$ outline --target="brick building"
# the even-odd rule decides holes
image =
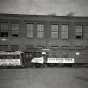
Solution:
[[[14,51],[19,50],[23,51],[38,50],[47,49],[44,51],[48,52],[49,57],[77,57],[78,59],[77,53],[80,54],[79,58],[86,58],[87,62],[88,61],[87,57],[88,57],[87,53],[88,53],[88,17],[79,17],[65,16],[61,16],[43,15],[31,15],[13,14],[0,14],[0,50],[3,51],[13,50]]]

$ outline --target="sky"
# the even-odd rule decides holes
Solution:
[[[74,12],[74,16],[88,16],[88,0],[0,0],[0,13],[4,13],[15,14],[25,14],[40,15],[44,15],[55,14],[59,16],[66,16],[68,14],[72,12],[73,14]]]

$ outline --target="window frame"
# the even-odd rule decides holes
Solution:
[[[69,38],[69,24],[60,24],[60,35],[62,40],[68,40]],[[64,26],[68,28],[65,29],[62,29],[61,27],[62,25],[66,25]],[[65,34],[63,33],[67,34],[65,38],[65,36],[63,37],[61,37]],[[63,30],[63,31],[62,32],[62,30]],[[65,32],[65,30],[66,30],[66,31]]]
[[[33,38],[34,36],[34,23],[26,23],[26,34],[27,38]],[[28,29],[27,24],[29,26],[30,26],[32,27]],[[31,34],[30,32],[31,30]],[[31,25],[29,25],[29,24],[30,24]],[[30,36],[29,37],[29,35],[30,35]]]
[[[88,41],[88,24],[84,24],[83,27],[83,39],[87,39]]]
[[[45,33],[44,32],[45,32],[45,24],[42,23],[37,23],[36,26],[37,27],[37,38],[42,39],[46,36],[44,35]],[[41,27],[39,28],[39,27]],[[41,33],[42,33],[42,34]],[[41,34],[41,35],[40,34]],[[42,36],[41,36],[42,35]]]
[[[54,39],[59,39],[59,24],[52,24],[50,25],[51,33],[51,38]],[[53,36],[53,32],[55,34],[57,34],[57,36]]]
[[[0,21],[0,37],[8,37],[9,35],[9,26],[8,22],[2,23],[4,22],[1,23]]]
[[[10,26],[11,32],[11,36],[14,37],[19,37],[20,27],[20,23],[11,23]],[[17,25],[18,25],[18,26],[17,27]]]
[[[75,39],[82,40],[83,38],[83,25],[81,24],[76,24],[75,26],[74,24],[75,34]],[[79,28],[76,28],[77,27]],[[82,29],[79,29],[80,28]],[[81,31],[80,32],[80,30],[81,30]]]
[[[20,36],[19,35],[20,29],[20,24],[18,23],[12,23],[10,24],[11,32],[11,36],[16,37]]]

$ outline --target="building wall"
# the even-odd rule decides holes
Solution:
[[[72,49],[73,50],[78,51],[82,48],[83,49],[88,46],[88,29],[84,27],[87,25],[88,25],[88,17],[75,17],[59,16],[41,16],[37,15],[39,16],[33,15],[25,15],[9,14],[0,14],[0,24],[5,23],[9,24],[8,25],[8,37],[0,37],[0,47],[5,46],[3,45],[8,45],[8,49],[11,49],[10,45],[18,45],[18,50],[20,50],[24,51],[28,48],[34,47],[35,49],[35,47],[42,48],[47,48],[52,49],[51,52],[51,53],[55,53],[54,51],[58,52],[57,53],[56,57],[57,56],[63,57],[64,56],[66,52],[70,53]],[[68,28],[68,39],[61,39],[61,26],[62,24],[66,24],[69,25]],[[51,38],[51,25],[55,25],[53,24],[57,24],[59,25],[58,28],[58,38],[55,39]],[[43,24],[44,26],[44,37],[42,38],[37,38],[37,24]],[[82,38],[78,38],[80,39],[75,38],[75,25],[82,25]],[[19,24],[19,28],[18,37],[13,37],[12,34],[11,24]],[[26,24],[33,24],[33,38],[29,38],[27,37],[27,33]],[[73,56],[71,57],[74,57],[74,51],[73,52],[73,53],[68,55],[67,57],[71,56],[72,54]],[[6,49],[5,47],[4,49]]]

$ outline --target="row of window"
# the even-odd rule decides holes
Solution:
[[[59,25],[51,25],[51,38],[58,39],[59,37]],[[45,34],[44,30],[45,28],[43,24],[37,24],[37,38],[44,38],[44,32]],[[68,39],[68,25],[61,25],[61,33],[60,31],[61,35],[61,39]],[[32,38],[33,36],[33,24],[27,24],[27,37],[28,37]]]
[[[9,25],[6,23],[1,23],[0,26],[0,37],[8,37],[9,33],[10,29],[9,31]],[[11,29],[11,32],[12,36],[17,37],[19,33],[19,27],[20,29],[19,24],[12,24],[10,25]]]
[[[69,25],[68,24],[62,24],[62,25],[59,25],[59,24],[52,24],[52,25],[50,25],[50,31],[51,31],[51,38],[53,38],[53,39],[59,39],[59,36],[61,39],[68,39],[70,34],[69,34]],[[82,39],[83,38],[83,30],[84,30],[86,39],[88,37],[88,25],[86,25],[85,27],[83,27],[83,25],[76,25],[74,26],[73,31],[74,31],[75,37],[76,39]],[[43,38],[45,35],[44,34],[45,33],[44,30],[45,30],[45,25],[42,24],[37,24],[37,38]],[[34,27],[33,27],[33,24],[27,24],[27,37],[33,38],[33,29]],[[84,28],[84,29],[83,29]]]
[[[68,39],[69,35],[69,25],[67,24],[61,24],[63,25],[56,24],[52,24],[54,25],[50,25],[51,37],[51,38],[56,39],[58,39],[60,37],[62,39]],[[19,33],[20,25],[18,24],[11,24],[10,27],[11,30],[8,29],[10,28],[9,27],[7,23],[1,23],[0,26],[0,37],[8,37],[8,34],[10,30],[11,32],[11,34],[12,36],[17,37],[18,37]],[[45,25],[43,24],[37,24],[37,28],[36,26],[37,30],[36,28],[37,32],[36,35],[37,33],[37,38],[44,38],[46,36],[45,31]],[[74,35],[75,33],[75,38],[80,39],[82,39],[83,35],[83,26],[81,25],[75,25],[74,28],[74,33],[75,31]],[[35,32],[34,28],[34,24],[26,24],[26,36],[29,38],[33,38],[34,36],[34,30]],[[86,34],[88,34],[87,31],[88,33],[87,29],[88,31],[88,25],[86,25],[85,28]]]

